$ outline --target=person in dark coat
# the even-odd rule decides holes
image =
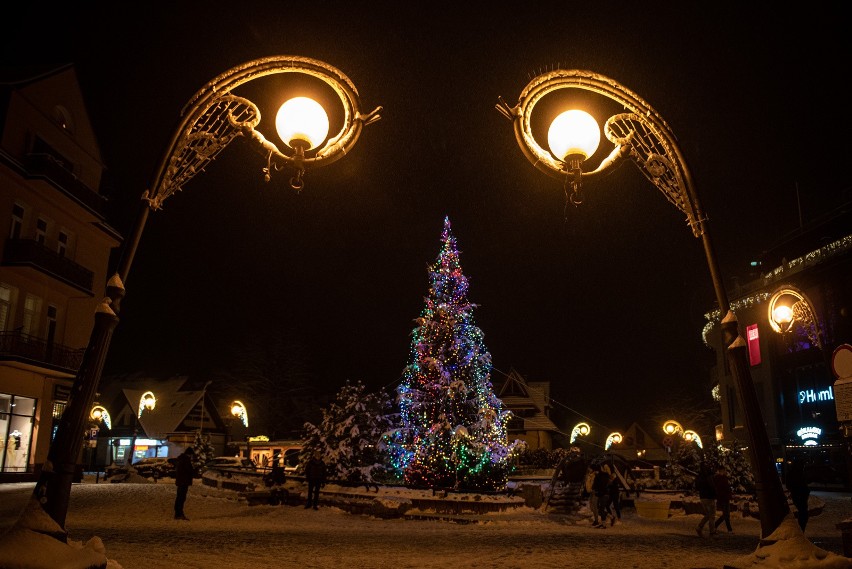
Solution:
[[[185,450],[175,461],[175,482],[177,490],[174,506],[174,518],[177,520],[188,520],[184,512],[184,506],[189,488],[192,484],[195,473],[195,469],[193,464],[194,450],[190,447]]]
[[[319,497],[320,488],[324,485],[326,476],[326,465],[322,460],[319,452],[314,452],[312,456],[305,466],[305,474],[308,486],[307,501],[305,506],[305,510],[313,506],[314,511],[318,509]]]
[[[696,533],[701,537],[703,536],[703,529],[704,525],[708,525],[709,533],[712,537],[717,531],[714,523],[716,511],[716,491],[713,482],[713,473],[709,466],[703,464],[695,481],[695,487],[698,492],[699,497],[704,514],[696,529]]]
[[[730,518],[731,506],[731,501],[733,497],[733,491],[724,466],[719,466],[716,471],[713,477],[714,486],[716,491],[716,500],[717,508],[721,511],[721,515],[717,518],[714,525],[717,529],[723,521],[729,533],[733,532]]]
[[[596,474],[592,484],[592,488],[594,493],[597,498],[597,503],[599,520],[599,524],[592,526],[602,529],[606,527],[606,521],[609,514],[609,483],[610,475],[609,468],[604,464]]]
[[[793,503],[797,511],[796,515],[800,528],[804,533],[809,517],[809,508],[808,503],[810,491],[807,476],[805,470],[805,461],[798,457],[793,459],[788,470],[786,480],[786,485]]]
[[[621,489],[622,487],[615,465],[612,466],[613,471],[610,477],[608,485],[608,501],[612,508],[611,526],[621,522]]]

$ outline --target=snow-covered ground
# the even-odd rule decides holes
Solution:
[[[73,547],[58,546],[59,542],[13,527],[32,492],[32,484],[0,484],[0,568],[39,567],[82,569],[86,559],[108,558],[110,569],[186,569],[282,567],[315,568],[341,567],[360,568],[493,568],[614,567],[634,569],[752,567],[852,567],[852,560],[842,556],[841,533],[835,524],[852,517],[850,493],[813,492],[813,499],[823,512],[811,518],[803,540],[793,524],[783,524],[789,534],[776,545],[758,550],[759,520],[733,515],[734,533],[721,532],[715,538],[698,538],[694,529],[701,516],[674,509],[668,519],[640,518],[632,507],[624,510],[622,523],[603,529],[592,528],[588,520],[551,514],[525,506],[504,512],[474,516],[472,523],[381,518],[352,514],[336,507],[321,507],[316,511],[298,506],[250,506],[234,492],[215,489],[197,483],[191,487],[185,511],[191,521],[175,521],[172,510],[175,488],[171,480],[152,484],[74,484],[66,524]],[[381,500],[405,500],[404,491],[395,491]]]

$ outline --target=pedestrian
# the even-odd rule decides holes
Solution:
[[[793,503],[796,509],[796,515],[800,528],[804,533],[809,517],[809,508],[808,503],[810,491],[807,476],[805,469],[805,461],[800,457],[796,457],[792,461],[788,470],[786,478],[786,485]]]
[[[305,474],[308,486],[307,499],[305,510],[313,506],[314,511],[318,509],[320,487],[324,486],[327,468],[325,464],[322,460],[319,452],[315,450],[305,467]]]
[[[606,522],[609,512],[609,486],[610,470],[604,463],[597,471],[593,483],[593,491],[597,499],[597,503],[599,523],[592,526],[602,529],[606,527]]]
[[[195,473],[195,468],[193,464],[194,450],[190,447],[185,450],[175,461],[175,482],[177,490],[174,505],[174,519],[189,521],[184,512],[184,506],[189,488],[192,484]]]
[[[717,530],[714,523],[716,511],[716,493],[713,481],[713,473],[708,465],[702,464],[698,475],[695,481],[695,487],[698,493],[704,515],[696,528],[696,532],[701,538],[703,535],[703,527],[707,523],[710,537],[715,535]]]
[[[600,469],[598,465],[592,464],[588,468],[585,479],[584,488],[589,497],[588,507],[592,514],[592,527],[598,527],[600,524],[600,520],[598,506],[598,499],[594,489],[594,482],[596,475]]]
[[[613,471],[610,476],[608,487],[608,504],[612,506],[612,511],[610,512],[612,516],[611,521],[611,525],[613,526],[621,522],[621,490],[622,486],[617,471],[617,467],[613,464],[612,469]]]
[[[728,533],[733,533],[730,517],[731,507],[731,502],[733,495],[732,488],[725,467],[721,465],[717,467],[713,480],[716,493],[716,506],[721,511],[721,515],[717,518],[714,524],[717,529],[723,521],[725,523]]]

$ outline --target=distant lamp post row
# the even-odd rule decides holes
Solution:
[[[143,193],[140,210],[130,234],[124,244],[117,272],[108,280],[105,297],[96,309],[95,323],[76,378],[33,494],[33,499],[64,529],[73,478],[86,424],[118,317],[130,268],[150,211],[159,210],[166,199],[183,188],[196,174],[202,171],[235,139],[244,139],[266,158],[266,165],[261,169],[267,183],[275,172],[287,167],[294,172],[290,180],[290,187],[299,192],[304,185],[303,176],[307,169],[329,164],[346,155],[357,141],[364,126],[379,121],[381,106],[368,113],[362,113],[357,90],[349,78],[336,68],[318,60],[297,56],[274,56],[254,60],[232,68],[207,83],[191,98],[180,114],[180,121],[155,172],[151,186]],[[257,129],[261,120],[259,107],[246,98],[235,94],[234,90],[251,81],[273,75],[291,73],[307,76],[323,83],[332,90],[342,105],[342,125],[337,134],[329,138],[328,117],[318,104],[304,96],[286,102],[276,116],[276,128],[285,145],[282,151]]]
[[[813,310],[812,305],[802,293],[792,288],[785,288],[773,293],[768,306],[768,321],[773,331],[783,335],[793,331],[794,327],[798,325],[804,332],[813,346],[823,349],[818,322]]]
[[[521,92],[517,105],[511,107],[499,97],[496,109],[513,122],[515,137],[525,157],[540,171],[563,181],[566,200],[576,205],[583,202],[581,191],[585,181],[600,175],[627,159],[633,162],[647,179],[676,207],[684,214],[694,236],[701,239],[722,319],[727,355],[739,393],[749,438],[760,512],[762,536],[768,536],[777,528],[789,512],[786,498],[775,468],[775,462],[750,372],[746,344],[739,332],[737,319],[730,306],[707,227],[707,218],[701,208],[689,169],[669,126],[657,112],[639,96],[612,79],[590,71],[557,69],[534,77]],[[533,110],[545,96],[564,89],[583,95],[592,94],[616,103],[622,111],[608,118],[604,126],[604,134],[614,147],[594,171],[583,171],[583,163],[596,152],[600,137],[597,122],[586,112],[571,112],[557,115],[548,132],[549,152],[541,147],[533,134]]]

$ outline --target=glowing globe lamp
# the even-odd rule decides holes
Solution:
[[[296,97],[285,102],[280,108],[276,116],[276,129],[281,139],[289,146],[293,148],[300,146],[305,150],[309,150],[318,146],[326,139],[329,131],[329,123],[328,116],[322,106],[312,99],[305,97]]]
[[[580,156],[582,161],[594,154],[600,144],[600,131],[597,123],[591,115],[581,110],[569,110],[558,115],[551,124],[548,133],[548,144],[553,155],[559,160],[567,161],[568,157]]]

